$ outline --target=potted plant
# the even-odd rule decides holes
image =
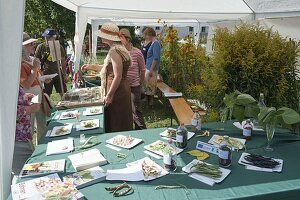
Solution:
[[[266,132],[267,136],[267,145],[265,148],[266,151],[273,151],[273,149],[270,145],[274,135],[276,126],[280,125],[283,127],[291,129],[292,125],[300,122],[300,118],[299,113],[298,113],[294,110],[290,108],[284,107],[277,109],[274,107],[264,107],[266,108],[261,108],[259,113],[258,116],[258,120],[259,124],[263,127]]]

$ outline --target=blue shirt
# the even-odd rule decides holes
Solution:
[[[156,40],[157,41],[152,42],[151,46],[149,48],[148,52],[147,52],[146,67],[147,70],[150,70],[153,60],[157,60],[157,65],[156,63],[155,70],[157,71],[159,70],[160,60],[160,55],[161,47],[160,43]]]

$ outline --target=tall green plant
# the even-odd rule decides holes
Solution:
[[[214,41],[215,46],[212,58],[213,69],[222,71],[224,73],[219,77],[224,79],[223,84],[226,93],[238,90],[251,95],[257,99],[261,91],[265,94],[267,105],[277,107],[285,106],[290,107],[299,112],[299,94],[300,88],[299,77],[297,77],[296,61],[298,56],[300,43],[283,37],[277,32],[270,29],[265,29],[258,24],[254,25],[243,23],[232,31],[225,28],[220,28],[216,30]]]

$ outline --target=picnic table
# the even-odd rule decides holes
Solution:
[[[242,138],[242,131],[233,126],[231,121],[226,123],[211,123],[203,124],[203,130],[210,130],[210,137],[194,137],[188,142],[188,146],[185,151],[178,155],[176,159],[177,165],[177,171],[172,172],[168,175],[149,182],[128,182],[134,189],[134,194],[118,198],[124,200],[180,200],[189,199],[189,200],[208,199],[298,199],[300,192],[300,174],[299,172],[300,160],[297,155],[300,150],[300,136],[294,135],[285,130],[277,129],[272,144],[274,152],[265,152],[263,148],[266,146],[266,134],[263,132],[255,132],[251,140],[246,142],[247,151],[258,154],[284,159],[283,170],[281,173],[273,173],[248,170],[237,162],[244,150],[233,153],[233,161],[230,167],[231,173],[223,182],[210,186],[191,178],[180,169],[195,158],[184,152],[195,149],[198,140],[207,142],[213,134]],[[75,146],[75,152],[64,154],[48,156],[45,155],[47,144],[49,141],[66,138],[64,137],[49,138],[43,137],[28,162],[29,163],[51,160],[62,159],[67,159],[65,173],[59,174],[62,177],[67,174],[75,172],[67,155],[78,153],[79,136],[82,132],[87,136],[97,135],[101,143],[94,147],[100,150],[109,163],[101,167],[105,170],[110,169],[118,169],[126,167],[127,163],[149,156],[144,153],[144,146],[158,140],[163,140],[159,134],[166,129],[164,128],[151,129],[104,134],[103,128],[83,132],[73,129],[70,135],[65,137],[73,137]],[[105,187],[115,186],[123,182],[121,181],[104,181],[79,190],[84,194],[87,199],[91,200],[106,199],[104,200],[115,199],[112,195],[105,190]],[[130,150],[124,149],[117,151],[107,147],[105,141],[119,134],[128,135],[143,139],[142,143]],[[46,129],[49,130],[59,123],[71,122],[76,123],[76,119],[62,121],[55,118],[62,111],[58,111]],[[177,185],[182,184],[186,188],[174,189],[166,189],[154,190],[157,185]],[[212,164],[218,164],[218,157],[210,153],[210,157],[205,161]],[[153,160],[163,167],[163,160],[151,156],[152,161]],[[123,153],[127,155],[126,159],[117,157],[117,153]],[[100,124],[103,124],[103,115],[93,116],[100,119]],[[82,112],[84,108],[78,109]]]

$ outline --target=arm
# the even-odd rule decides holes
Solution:
[[[117,89],[118,88],[122,78],[123,66],[122,59],[118,53],[114,51],[112,51],[111,54],[111,58],[113,69],[114,74],[114,78],[112,82],[111,86],[104,100],[105,101],[105,105],[108,106],[111,104],[115,93]]]
[[[92,70],[100,72],[103,67],[103,65],[93,64],[85,64],[81,67],[81,71],[85,71]]]
[[[161,49],[160,45],[157,41],[155,42],[154,43],[153,50],[153,54],[154,58],[150,68],[150,72],[154,72],[156,70],[155,67],[158,62],[158,61],[160,57],[160,49]]]
[[[142,85],[144,83],[145,75],[145,69],[146,71],[145,65],[145,61],[142,53],[139,51],[137,58],[138,65],[140,78],[140,84]]]
[[[31,69],[30,74],[26,74],[29,72],[26,72],[25,67],[25,66],[23,67],[22,65],[21,70],[20,82],[21,86],[22,86],[27,89],[30,88],[34,81],[36,80],[38,72],[39,67],[36,65],[38,65],[37,61],[34,61],[34,65],[32,71]]]

